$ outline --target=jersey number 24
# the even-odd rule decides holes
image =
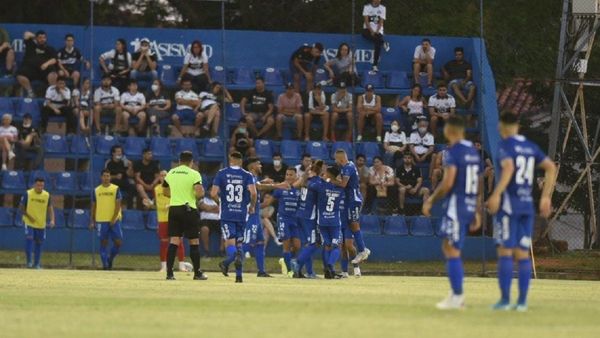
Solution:
[[[527,184],[528,185],[532,185],[534,176],[535,159],[534,157],[516,156],[516,169],[515,182],[519,185]]]

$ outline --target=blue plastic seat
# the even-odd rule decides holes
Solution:
[[[387,82],[386,87],[392,89],[409,89],[411,88],[411,84],[408,78],[408,76],[407,72],[401,71],[390,71],[387,76]]]
[[[257,156],[262,162],[267,163],[271,163],[272,161],[273,149],[273,145],[271,141],[267,140],[256,140],[254,144]]]
[[[344,150],[345,151],[347,155],[349,160],[350,160],[354,159],[354,153],[352,143],[348,142],[341,141],[337,141],[332,144],[331,149],[331,158],[334,159],[335,157],[335,152],[340,149]]]
[[[25,177],[23,171],[2,171],[2,189],[17,190],[23,191],[27,189]]]
[[[55,180],[55,192],[61,194],[67,194],[82,193],[82,191],[78,191],[77,186],[77,172],[61,172],[56,175]]]
[[[100,172],[93,172],[90,176],[90,172],[84,172],[79,175],[79,186],[83,193],[88,194],[99,185],[101,181]]]
[[[320,83],[324,81],[328,81],[329,80],[329,76],[328,72],[324,69],[323,68],[319,68],[315,71],[315,75],[314,79],[315,83]]]
[[[161,73],[160,77],[161,81],[165,86],[170,87],[174,86],[176,84],[177,76],[175,72],[175,70],[173,66],[168,64],[164,64],[161,68]]]
[[[147,146],[146,139],[141,137],[126,137],[123,144],[123,148],[124,152],[128,159],[141,159],[143,151]]]
[[[21,210],[18,208],[16,208],[14,214],[15,214],[14,219],[14,226],[17,227],[23,228],[24,226],[23,218],[23,214]]]
[[[0,97],[0,111],[2,114],[6,113],[10,114],[14,116],[16,113],[16,111],[14,103],[12,99],[8,97]]]
[[[385,218],[384,227],[384,234],[389,235],[402,236],[406,236],[410,233],[405,219],[403,216],[390,216]]]
[[[213,159],[214,160],[222,160],[225,153],[225,146],[223,141],[219,138],[211,138],[203,140],[203,153],[202,157],[209,160]]]
[[[70,153],[74,155],[82,157],[85,156],[89,156],[90,154],[90,146],[89,139],[83,136],[76,135],[71,138],[71,143],[69,149]]]
[[[14,211],[12,208],[0,207],[0,227],[6,227],[13,226],[14,220]]]
[[[16,109],[15,120],[20,121],[22,120],[24,115],[28,113],[32,115],[32,120],[35,122],[39,122],[41,119],[41,110],[40,105],[42,101],[36,99],[26,98],[19,98],[16,102]]]
[[[171,144],[169,138],[156,137],[152,137],[150,143],[150,147],[153,153],[153,157],[157,159],[169,159],[173,158],[173,154]]]
[[[191,138],[180,138],[175,140],[175,150],[174,155],[177,156],[182,152],[185,151],[191,151],[195,159],[199,156],[199,152],[197,143],[195,139]]]
[[[263,76],[265,80],[265,84],[269,86],[282,86],[283,84],[283,77],[281,73],[278,69],[270,67],[266,68],[263,72]]]
[[[69,149],[66,137],[61,135],[49,134],[45,134],[43,137],[43,143],[45,156],[53,157],[54,156],[64,157],[69,154]]]
[[[251,86],[255,84],[255,76],[253,70],[249,68],[244,67],[240,67],[235,70],[233,79],[233,83],[237,85],[244,85]]]
[[[371,70],[367,70],[363,72],[362,82],[363,86],[365,86],[369,84],[373,85],[376,88],[382,88],[384,87],[383,76],[380,72],[376,72]]]
[[[360,219],[360,223],[361,231],[364,234],[373,234],[380,235],[381,233],[381,222],[379,216],[373,215],[361,215]]]
[[[127,209],[122,211],[122,220],[121,222],[123,229],[130,230],[143,230],[145,227],[144,216],[143,211]]]
[[[157,216],[156,212],[152,211],[149,211],[147,215],[146,222],[145,227],[146,225],[146,229],[150,230],[155,231],[158,229],[158,223]]]
[[[311,141],[306,143],[306,153],[310,154],[311,158],[324,160],[328,160],[329,158],[329,151],[326,143],[324,142]]]
[[[57,228],[65,228],[66,226],[65,210],[58,208],[54,208],[55,222],[56,229]],[[49,223],[49,218],[48,221]]]
[[[90,211],[87,209],[74,209],[70,211],[69,216],[68,226],[73,228],[80,229],[88,229],[90,222]]]
[[[434,230],[430,218],[426,217],[415,217],[411,224],[410,231],[411,235],[416,236],[434,236]]]
[[[282,140],[280,146],[280,153],[281,151],[283,161],[289,164],[288,162],[294,163],[300,161],[302,153],[302,146],[301,142],[292,140]]]
[[[392,122],[397,120],[401,123],[401,127],[403,126],[402,121],[401,114],[398,108],[390,107],[382,107],[381,111],[382,113],[383,121],[385,126],[388,127],[390,126]]]
[[[114,146],[119,144],[117,138],[109,135],[99,135],[101,136],[96,136],[94,140],[95,144],[95,149],[97,154],[106,155],[110,155],[111,153],[111,148]]]
[[[32,171],[29,175],[28,186],[30,187],[34,185],[36,179],[39,178],[43,178],[45,182],[45,190],[52,190],[52,187],[53,188],[51,175],[47,172],[43,170],[34,170],[36,171]]]
[[[226,71],[224,67],[219,65],[217,65],[209,69],[212,81],[216,81],[224,85],[227,83],[227,75]]]
[[[362,154],[366,156],[368,166],[369,165],[371,165],[375,156],[380,156],[382,155],[382,151],[380,147],[380,144],[375,142],[362,142],[357,145],[357,154]]]
[[[242,116],[241,109],[241,107],[239,103],[227,103],[225,107],[225,116],[226,120],[229,125],[237,125],[240,120]]]
[[[436,236],[444,238],[446,234],[442,231],[441,226],[442,222],[442,218],[440,217],[431,217],[431,222]]]

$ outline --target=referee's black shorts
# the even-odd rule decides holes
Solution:
[[[168,227],[168,237],[185,237],[189,239],[199,239],[199,216],[197,210],[184,206],[172,206],[169,208]]]

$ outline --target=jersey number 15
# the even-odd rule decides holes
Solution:
[[[477,194],[478,192],[478,183],[479,165],[475,164],[473,165],[467,165],[466,168],[466,172],[465,193],[468,194]]]

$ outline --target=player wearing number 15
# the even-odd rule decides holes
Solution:
[[[493,215],[497,213],[494,224],[494,233],[498,249],[498,276],[501,293],[501,299],[493,308],[497,310],[510,310],[509,300],[511,283],[513,272],[513,254],[518,261],[519,295],[515,309],[522,312],[527,310],[526,302],[532,267],[529,255],[535,212],[531,193],[534,180],[534,172],[537,167],[545,170],[545,179],[539,208],[542,217],[548,217],[551,211],[551,203],[550,196],[555,183],[556,169],[554,164],[535,144],[518,134],[519,128],[519,117],[509,112],[501,114],[499,130],[502,140],[499,145],[499,154],[498,161],[501,167],[500,177],[496,187],[488,201],[488,208]]]
[[[25,234],[26,238],[25,247],[28,268],[34,267],[40,270],[41,247],[46,235],[46,231],[47,215],[50,214],[50,227],[53,228],[55,223],[53,206],[51,205],[50,194],[43,189],[45,183],[43,178],[36,178],[33,188],[28,190],[21,200],[20,205],[20,209],[23,214],[23,222],[25,226]],[[32,251],[34,251],[34,261],[32,264]]]
[[[444,202],[444,211],[441,228],[445,235],[442,246],[442,250],[445,256],[448,275],[452,289],[448,297],[436,305],[437,309],[445,310],[460,309],[464,307],[463,283],[464,274],[461,257],[461,253],[468,226],[472,232],[480,227],[480,219],[478,211],[481,201],[480,156],[477,150],[471,142],[464,139],[465,131],[465,122],[461,117],[451,116],[444,127],[444,135],[450,144],[444,156],[444,177],[436,190],[423,205],[423,212],[425,216],[430,216],[430,211],[433,203],[448,194],[448,198]]]

